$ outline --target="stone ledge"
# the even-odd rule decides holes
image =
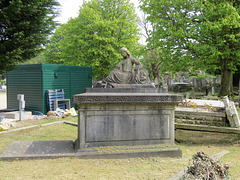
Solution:
[[[87,88],[83,91],[85,91],[85,93],[167,93],[162,90],[163,89],[157,88]]]
[[[219,127],[208,126],[198,125],[190,125],[176,124],[175,127],[175,140],[180,143],[202,144],[212,144],[235,143],[239,143],[240,137],[240,129],[235,128]]]
[[[9,145],[0,156],[0,160],[5,161],[21,160],[32,159],[43,159],[69,157],[74,157],[84,159],[105,159],[116,158],[120,159],[124,158],[145,157],[182,157],[182,151],[174,144],[168,146],[167,148],[162,145],[156,149],[157,145],[153,147],[151,152],[151,146],[141,146],[143,149],[147,147],[148,151],[144,150],[139,150],[139,147],[133,147],[135,146],[128,147],[124,146],[120,146],[117,148],[122,148],[121,152],[116,151],[112,151],[109,153],[98,152],[96,149],[90,148],[85,148],[80,150],[75,153],[74,150],[74,146],[73,141],[69,141],[16,141]],[[131,150],[135,149],[138,151],[134,152]],[[103,148],[108,148],[107,146]]]
[[[0,114],[5,115],[5,118],[19,120],[19,111],[12,111],[10,112],[1,112]],[[32,112],[30,111],[24,111],[23,118],[23,120],[32,119]]]
[[[157,151],[149,152],[142,152],[124,153],[112,153],[102,154],[94,152],[91,150],[89,150],[89,152],[84,151],[82,152],[77,152],[76,154],[76,158],[89,159],[119,159],[130,158],[143,157],[147,158],[148,157],[182,157],[182,150],[178,149],[176,150]]]
[[[10,144],[4,151],[0,156],[0,160],[15,160],[34,159],[47,159],[52,158],[69,157],[73,157],[74,155],[73,145],[73,141],[68,140],[70,141],[16,141]]]
[[[179,124],[175,124],[175,129],[189,130],[198,131],[212,132],[225,133],[240,134],[240,129],[238,128],[222,127],[207,126],[203,125],[191,125]]]
[[[82,93],[84,94],[80,94],[73,96],[73,102],[77,104],[83,104],[90,103],[94,104],[99,103],[115,103],[113,104],[120,103],[172,103],[176,104],[181,102],[182,100],[182,96],[178,95],[163,94],[157,93],[109,93],[108,94],[104,93]]]
[[[202,111],[196,112],[192,111],[188,111],[180,110],[176,108],[175,113],[175,115],[179,115],[183,116],[184,115],[199,116],[207,116],[220,117],[225,118],[226,116],[227,115],[223,112],[207,112],[203,111],[202,113]]]

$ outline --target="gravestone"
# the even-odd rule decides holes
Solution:
[[[97,87],[103,87],[101,88],[87,88],[84,93],[73,96],[73,102],[78,105],[78,137],[75,142],[76,151],[81,152],[90,147],[115,146],[135,146],[161,144],[174,144],[175,137],[174,130],[174,109],[177,104],[182,101],[182,96],[172,94],[162,93],[161,89],[152,86],[146,71],[141,71],[142,67],[140,63],[133,58],[127,50],[122,48],[122,52],[120,51],[124,58],[120,63],[123,69],[129,69],[130,71],[113,70],[108,77],[98,83]],[[134,62],[137,64],[138,72],[132,70]],[[175,156],[181,156],[181,150],[178,149]],[[131,64],[132,62],[131,68],[123,66]],[[144,72],[142,75],[140,71]]]
[[[227,117],[230,123],[231,128],[232,127],[239,128],[240,124],[240,121],[237,110],[235,106],[234,102],[230,101],[229,100],[227,96],[225,96],[223,100],[225,106],[226,112]]]

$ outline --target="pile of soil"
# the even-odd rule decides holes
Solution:
[[[196,179],[212,180],[221,179],[230,179],[228,175],[229,167],[231,167],[227,164],[223,166],[220,161],[221,160],[214,160],[203,153],[205,152],[198,152],[197,154],[193,156],[192,160],[192,164],[189,166],[188,166],[187,170],[181,179],[187,179],[191,180]]]

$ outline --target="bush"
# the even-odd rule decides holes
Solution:
[[[1,84],[5,84],[6,82],[6,80],[1,80]]]

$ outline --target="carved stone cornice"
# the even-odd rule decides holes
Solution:
[[[176,103],[176,104],[182,101],[182,96],[178,95],[167,94],[155,93],[107,93],[82,93],[84,94],[80,94],[73,96],[73,102],[76,104],[80,104],[91,103],[95,104],[96,103]]]

